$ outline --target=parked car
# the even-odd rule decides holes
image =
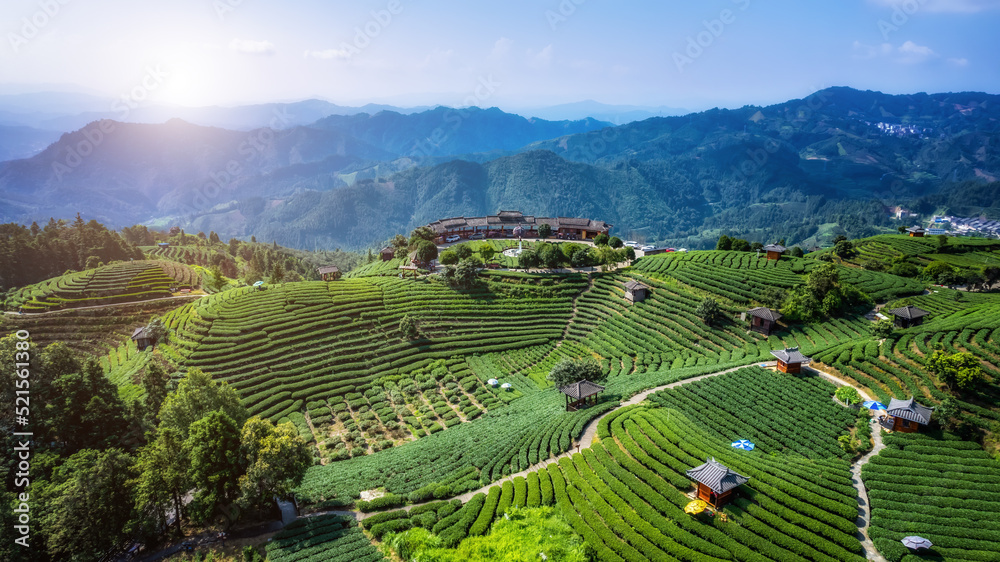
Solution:
[[[451,235],[445,238],[445,240],[449,243],[458,241],[462,238],[458,235]]]
[[[655,246],[651,245],[645,245],[638,248],[642,251],[649,251],[655,249]]]
[[[634,241],[625,241],[623,246],[635,248],[638,247],[638,242]]]
[[[484,239],[485,235],[481,232],[478,232],[473,234],[468,238],[471,240],[475,240]]]

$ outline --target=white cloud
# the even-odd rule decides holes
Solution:
[[[968,59],[963,57],[964,58],[948,58],[947,61],[951,64],[962,67],[967,66],[969,63]]]
[[[306,50],[303,54],[303,58],[311,58],[323,60],[338,59],[346,59],[350,58],[351,54],[350,52],[344,49],[334,49],[319,50]]]
[[[551,43],[536,53],[530,49],[526,52],[530,58],[529,65],[536,68],[543,68],[547,67],[551,64],[553,55],[553,47]]]
[[[926,46],[922,46],[908,40],[898,47],[898,52],[900,56],[897,60],[902,63],[911,64],[921,63],[933,58],[939,58],[939,55],[930,48]]]
[[[918,11],[924,11],[930,13],[952,13],[969,14],[1000,9],[1000,0],[868,0],[872,3],[889,8],[898,8],[909,14]]]
[[[229,43],[229,48],[242,54],[261,56],[269,56],[275,54],[276,50],[275,45],[268,40],[259,41],[238,39],[234,39]]]
[[[869,45],[862,43],[859,41],[854,41],[852,46],[855,58],[859,58],[868,59],[891,54],[893,50],[893,46],[889,43],[882,43],[878,45]]]
[[[493,58],[497,59],[505,57],[509,52],[513,43],[513,41],[505,37],[500,37],[495,43],[490,56]]]

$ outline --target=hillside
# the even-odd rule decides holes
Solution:
[[[965,482],[993,482],[983,475],[1000,436],[1000,326],[996,294],[928,287],[928,276],[902,277],[821,252],[806,258],[782,257],[778,262],[749,251],[694,251],[642,257],[630,267],[611,273],[530,274],[507,271],[482,272],[472,290],[456,290],[435,276],[403,279],[394,274],[395,260],[363,266],[338,282],[304,281],[228,289],[180,305],[161,316],[170,334],[154,351],[139,352],[131,341],[101,356],[100,365],[126,401],[144,401],[144,376],[162,362],[174,379],[197,367],[233,387],[249,413],[292,425],[316,460],[295,492],[310,511],[352,506],[369,511],[362,523],[375,539],[391,541],[393,534],[420,527],[440,538],[439,547],[452,549],[495,528],[511,507],[555,508],[560,519],[603,560],[675,558],[861,560],[878,550],[898,560],[898,539],[917,532],[931,534],[944,560],[964,560],[996,548],[993,536],[962,521],[974,512],[985,521],[999,514],[991,496],[968,508],[947,503],[952,489],[922,475],[943,462]],[[794,296],[831,282],[845,296],[852,286],[876,303],[912,304],[931,313],[923,324],[873,337],[868,306],[840,306],[807,321],[792,321]],[[885,402],[912,397],[935,410],[931,431],[917,436],[874,435],[867,409],[852,410],[831,399],[836,384],[851,384],[866,396]],[[331,514],[288,528],[269,549],[283,560],[322,548],[344,551],[367,547],[367,539]],[[693,489],[686,472],[711,457],[750,479],[734,501],[710,516],[684,514]],[[546,376],[559,361],[596,358],[605,388],[597,405],[572,412]],[[888,235],[848,244],[894,265],[941,261],[938,240]],[[1000,249],[985,239],[949,239],[956,275],[978,260],[1000,259]],[[937,370],[934,353],[970,353],[982,374],[970,388]],[[750,330],[741,313],[754,306],[770,306],[780,293],[786,317],[769,337]],[[812,359],[811,368],[796,376],[760,367],[774,362],[771,351],[795,347]],[[651,288],[649,298],[633,304],[623,298],[625,283],[636,280]],[[873,502],[870,515],[857,522],[859,486],[865,486]],[[700,315],[706,296],[717,301],[721,316],[708,324]],[[872,450],[861,484],[851,482],[857,456]],[[920,440],[936,440],[956,452],[946,463]],[[902,479],[884,467],[917,462],[922,470]],[[358,501],[361,491],[383,488],[388,496],[369,505]],[[902,513],[892,493],[905,493],[913,513]],[[758,449],[737,452],[729,444],[749,438]],[[928,528],[926,515],[938,507],[949,509]],[[53,325],[34,322],[32,327],[62,339]],[[5,319],[5,329],[20,328],[16,316]],[[411,512],[392,509],[413,502]]]

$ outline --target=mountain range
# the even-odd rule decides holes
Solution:
[[[698,248],[724,231],[759,240],[813,241],[821,233],[844,232],[854,237],[871,234],[889,225],[882,206],[925,200],[960,182],[991,183],[1000,171],[996,144],[1000,96],[976,93],[890,95],[847,88],[832,88],[780,104],[652,118],[616,126],[596,119],[553,121],[526,118],[496,109],[439,107],[411,113],[388,110],[324,116],[309,123],[239,130],[198,125],[176,119],[157,125],[101,120],[65,135],[33,157],[0,163],[0,220],[24,222],[81,214],[118,227],[140,221],[155,226],[179,225],[192,231],[213,230],[223,236],[251,236],[301,248],[371,248],[394,234],[442,217],[492,214],[502,208],[538,215],[587,216],[611,222],[621,236],[655,242],[674,242]]]

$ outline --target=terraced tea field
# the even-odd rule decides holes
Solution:
[[[7,307],[13,309],[21,309],[26,312],[40,312],[68,308],[103,305],[152,299],[171,296],[171,289],[190,289],[200,284],[200,276],[189,267],[172,262],[156,261],[135,261],[118,263],[94,269],[65,275],[19,289],[7,298]]]
[[[653,395],[653,407],[625,407],[603,418],[598,429],[600,442],[559,462],[488,488],[458,508],[454,502],[436,502],[405,511],[386,512],[365,519],[364,526],[377,538],[419,526],[439,535],[444,546],[453,546],[468,536],[482,535],[511,506],[557,505],[571,526],[595,549],[598,560],[863,560],[860,542],[855,538],[857,505],[848,463],[830,450],[826,442],[845,430],[854,414],[830,401],[834,386],[815,377],[778,374],[758,368],[748,368],[679,388],[694,388],[682,397],[671,390]],[[725,411],[737,411],[746,405],[746,394],[764,386],[762,392],[782,391],[782,399],[794,404],[807,404],[818,416],[813,425],[817,440],[808,442],[787,433],[757,452],[736,451],[729,446],[733,429],[723,422],[725,416],[691,417],[670,407],[690,396],[704,396]],[[751,479],[737,500],[723,511],[728,518],[690,515],[682,510],[691,500],[692,484],[685,471],[704,462],[709,455]],[[746,435],[771,435],[773,427],[766,418],[753,416],[740,419]]]
[[[997,461],[989,456],[978,444],[954,439],[941,439],[919,434],[895,434],[884,438],[887,448],[863,467],[862,475],[872,506],[872,525],[870,533],[880,551],[892,560],[914,561],[923,559],[996,561],[1000,552],[1000,472]],[[911,555],[898,541],[909,535],[918,535],[931,541],[934,545],[930,552],[924,551],[920,557]]]

